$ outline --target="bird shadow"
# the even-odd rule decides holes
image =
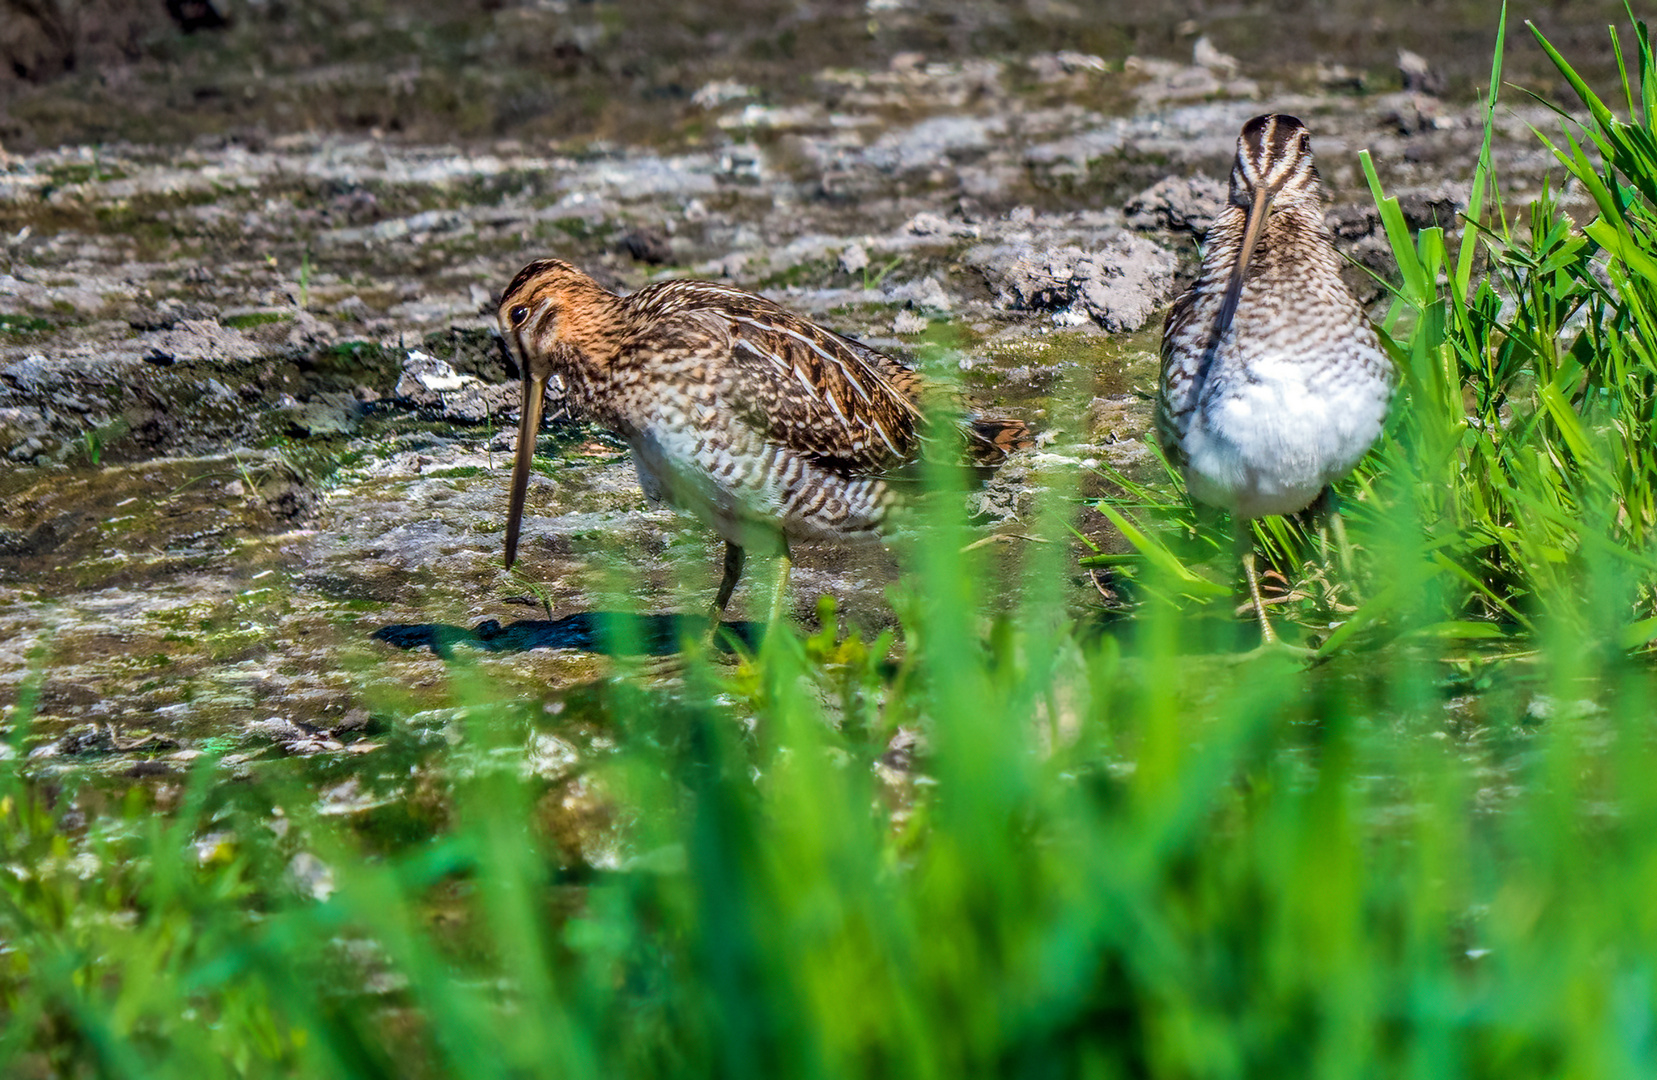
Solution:
[[[552,620],[519,620],[504,625],[491,618],[469,628],[440,623],[390,624],[377,629],[370,637],[405,650],[427,647],[438,657],[448,659],[457,647],[482,652],[519,652],[544,648],[566,648],[607,655],[669,656],[680,652],[686,638],[699,638],[707,632],[707,618],[698,615],[654,614],[595,611],[579,612]],[[735,651],[731,637],[749,650],[757,648],[766,627],[761,622],[725,622],[717,646],[725,652]]]

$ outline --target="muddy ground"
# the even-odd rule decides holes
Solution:
[[[217,38],[158,31],[126,66],[6,89],[0,172],[0,699],[6,722],[33,714],[24,750],[40,767],[167,773],[206,750],[231,752],[232,765],[281,754],[365,754],[399,738],[388,717],[424,717],[439,728],[459,703],[444,657],[463,654],[525,705],[558,712],[612,668],[604,613],[642,607],[645,652],[673,649],[672,612],[697,612],[712,591],[720,546],[706,528],[644,504],[624,449],[602,432],[564,418],[546,427],[518,575],[501,570],[501,550],[517,391],[487,317],[498,290],[528,258],[557,254],[623,291],[669,275],[730,279],[917,363],[990,405],[1027,416],[1047,434],[971,506],[997,567],[1017,566],[1041,494],[1050,492],[1099,546],[1121,545],[1085,502],[1103,464],[1153,478],[1145,434],[1160,318],[1196,265],[1197,240],[1219,202],[1238,127],[1261,111],[1292,111],[1308,123],[1353,283],[1382,316],[1389,256],[1357,163],[1364,148],[1414,224],[1457,228],[1484,122],[1476,99],[1492,38],[1488,5],[1326,6],[1094,20],[1072,4],[966,7],[953,16],[898,0],[728,21],[559,0],[479,11],[460,28],[359,20],[273,38],[266,72],[238,57],[264,8]],[[798,551],[793,614],[809,626],[825,593],[852,626],[887,627],[902,560],[888,551]],[[1551,161],[1530,130],[1558,124],[1543,105],[1510,90],[1496,117],[1496,161],[1510,207],[1541,189]],[[1550,5],[1550,29],[1568,45],[1590,39],[1618,5]],[[1091,619],[1106,605],[1075,548],[1068,585],[1071,612]],[[769,568],[756,561],[731,617],[764,616]],[[1512,67],[1554,93],[1537,49],[1514,35]]]

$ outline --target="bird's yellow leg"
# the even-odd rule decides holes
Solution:
[[[1337,554],[1343,577],[1350,583],[1353,577],[1353,551],[1344,526],[1344,520],[1338,509],[1331,508],[1328,518],[1328,526],[1334,535]]]
[[[1256,555],[1251,543],[1243,540],[1244,548],[1242,552],[1242,561],[1252,602],[1260,625],[1263,643],[1269,645],[1275,645],[1279,640],[1268,619],[1260,592],[1256,570]],[[1249,534],[1243,532],[1244,538]]]
[[[777,579],[767,626],[777,624],[783,616],[787,605],[787,595],[791,572],[792,560],[786,537],[782,542],[778,563]]]
[[[1239,528],[1237,542],[1252,602],[1261,631],[1262,643],[1257,649],[1238,657],[1241,661],[1266,652],[1285,651],[1293,655],[1311,658],[1315,652],[1302,646],[1288,644],[1281,640],[1269,621],[1260,591],[1256,567],[1256,555],[1252,542],[1252,535],[1247,526],[1247,522],[1241,522]]]

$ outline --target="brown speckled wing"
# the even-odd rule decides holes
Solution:
[[[901,363],[864,345],[832,333],[763,299],[722,286],[686,283],[679,289],[657,286],[665,295],[645,297],[641,310],[655,316],[657,331],[706,336],[707,355],[723,355],[727,362],[710,376],[719,379],[727,407],[775,445],[812,456],[842,472],[878,473],[892,469],[912,458],[918,450],[917,426],[922,416],[916,398],[921,385],[919,376]]]

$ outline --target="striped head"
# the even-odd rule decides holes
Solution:
[[[503,294],[496,315],[501,334],[526,374],[535,370],[543,380],[578,363],[601,364],[610,358],[621,321],[618,297],[601,287],[590,275],[561,260],[545,259],[532,262],[519,271]]]
[[[613,360],[624,323],[621,299],[574,266],[556,259],[534,261],[520,270],[504,292],[496,313],[500,332],[519,365],[523,379],[520,428],[509,506],[505,563],[510,569],[515,559],[522,513],[548,381],[560,379],[564,374],[601,367]]]
[[[1283,114],[1269,114],[1253,118],[1244,125],[1238,138],[1235,162],[1230,177],[1230,203],[1247,210],[1262,201],[1282,206],[1319,198],[1319,178],[1312,157],[1309,132],[1298,118]]]

